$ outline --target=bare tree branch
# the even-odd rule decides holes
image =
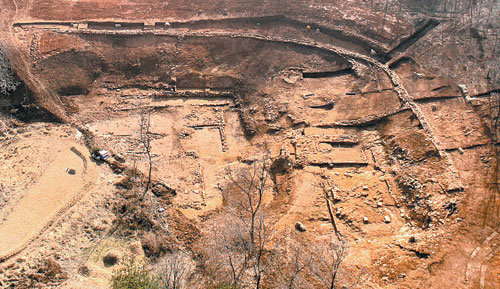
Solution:
[[[150,111],[146,111],[143,109],[141,109],[140,114],[140,141],[142,145],[146,155],[147,155],[149,168],[148,169],[148,175],[146,184],[144,190],[143,197],[147,193],[150,188],[151,184],[152,166],[151,143],[151,134],[150,130],[151,126],[151,115]]]

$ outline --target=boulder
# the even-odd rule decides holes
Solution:
[[[113,156],[115,160],[121,163],[125,163],[125,159],[122,155],[118,154],[114,154]]]
[[[295,225],[295,229],[301,232],[305,232],[306,230],[306,229],[305,225],[300,222],[297,222]]]
[[[161,197],[167,195],[176,195],[176,190],[167,185],[161,182],[156,182],[158,183],[153,184],[152,189],[151,189],[154,195],[158,197]]]

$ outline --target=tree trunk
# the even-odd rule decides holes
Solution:
[[[144,196],[148,191],[149,189],[151,184],[152,166],[151,154],[149,150],[148,148],[148,153],[147,151],[149,166],[147,182],[145,187]]]

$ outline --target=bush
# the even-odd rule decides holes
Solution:
[[[10,288],[26,289],[37,288],[47,288],[44,285],[50,284],[52,286],[59,284],[65,281],[68,277],[67,273],[63,271],[63,270],[60,264],[58,264],[56,260],[52,258],[48,258],[39,263],[34,269],[24,273],[22,273],[13,280]]]
[[[162,284],[160,278],[154,274],[150,272],[143,266],[141,266],[130,260],[126,262],[124,267],[116,271],[111,280],[111,288],[116,289],[158,289],[162,288]]]
[[[14,91],[17,87],[19,85],[19,81],[17,81],[8,59],[4,52],[0,49],[0,93],[3,94],[9,94],[9,92]]]
[[[116,187],[122,188],[126,190],[130,190],[134,188],[137,184],[139,181],[139,174],[137,170],[135,169],[125,169],[124,172],[124,177],[113,185],[117,186]],[[126,167],[122,166],[123,170]]]
[[[143,250],[146,256],[153,259],[158,258],[164,255],[164,254],[173,250],[172,245],[176,242],[166,234],[162,232],[148,232],[142,237],[141,242]]]
[[[99,153],[100,149],[100,147],[94,145],[94,146],[91,147],[90,152],[92,155],[97,155]]]

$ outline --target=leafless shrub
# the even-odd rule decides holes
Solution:
[[[52,287],[65,281],[68,277],[67,273],[63,270],[60,264],[53,258],[47,258],[39,263],[34,270],[23,273],[19,276],[17,281],[12,284],[11,288],[41,288]]]
[[[186,284],[186,280],[189,276],[193,268],[192,262],[187,254],[181,251],[178,251],[171,254],[166,255],[162,260],[160,260],[156,266],[157,268],[157,273],[165,289],[180,289],[185,288]]]
[[[172,251],[171,245],[175,242],[166,234],[162,232],[147,232],[141,239],[142,247],[146,256],[153,259],[161,257],[167,253]]]
[[[137,192],[133,191],[123,191],[119,192],[117,201],[115,201],[114,208],[117,218],[117,224],[123,231],[125,235],[135,234],[137,232],[160,231],[163,229],[155,217],[155,211],[150,209],[152,205],[149,200],[141,200],[141,199]]]
[[[307,278],[312,260],[312,256],[310,251],[305,246],[294,240],[292,232],[286,232],[284,238],[276,243],[273,252],[274,271],[275,273],[271,282],[274,283],[274,287],[285,289],[298,289],[313,288]]]
[[[126,190],[131,190],[137,184],[139,179],[140,179],[140,175],[136,169],[125,169],[123,178],[114,184],[116,186],[120,188],[122,188]]]
[[[312,244],[310,239],[304,238],[302,234],[295,234],[293,232],[283,234],[283,238],[275,243],[273,250],[274,275],[271,279],[271,286],[278,288],[289,289],[298,288],[302,289],[333,288],[339,288],[340,278],[343,285],[348,273],[343,271],[341,275],[342,264],[346,256],[348,246],[347,241],[342,240],[338,241],[335,237],[327,242],[317,240]]]
[[[247,253],[250,247],[249,243],[248,232],[242,221],[238,218],[234,218],[234,215],[230,214],[216,217],[212,221],[208,226],[209,228],[205,233],[205,237],[201,245],[201,249],[204,262],[205,273],[209,275],[209,278],[214,280],[215,283],[226,284],[240,284],[249,266],[249,257]]]
[[[314,251],[313,260],[311,263],[312,272],[319,280],[323,284],[322,288],[327,288],[332,289],[337,288],[339,273],[342,264],[347,254],[348,243],[345,239],[341,238],[336,241],[331,240],[326,246],[315,246]]]

